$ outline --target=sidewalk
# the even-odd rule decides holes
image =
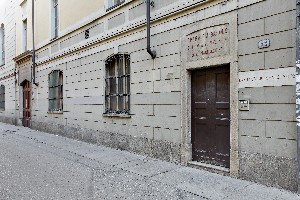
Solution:
[[[0,199],[124,199],[204,199],[221,200],[225,199],[248,200],[275,200],[284,199],[289,200],[300,199],[299,196],[290,192],[224,176],[203,171],[197,169],[189,168],[131,153],[90,144],[25,128],[0,123]]]

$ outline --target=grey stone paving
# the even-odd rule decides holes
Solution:
[[[275,199],[300,200],[299,196],[287,191],[267,187],[257,184],[195,169],[181,166],[134,154],[127,152],[90,144],[54,135],[36,131],[26,128],[0,123],[0,200],[41,199],[131,199],[135,200],[150,199],[206,199],[219,200],[223,199],[252,200],[262,199],[267,200]]]

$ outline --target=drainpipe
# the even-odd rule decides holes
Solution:
[[[36,55],[35,48],[35,27],[34,22],[35,22],[34,18],[35,20],[34,12],[35,8],[34,3],[35,0],[32,0],[32,62],[33,66],[32,73],[32,77],[33,85],[34,83],[37,87],[38,85],[38,83],[36,83],[36,64],[35,59]]]
[[[296,20],[296,65],[296,110],[297,130],[297,160],[298,166],[297,173],[298,189],[298,193],[300,193],[300,0],[296,0],[296,15],[297,13]]]
[[[156,57],[156,52],[155,50],[151,50],[151,44],[150,37],[151,39],[150,28],[151,30],[150,23],[150,7],[152,4],[152,7],[154,2],[151,2],[151,0],[147,0],[147,10],[146,14],[147,20],[147,52],[151,55],[152,59],[155,59]]]

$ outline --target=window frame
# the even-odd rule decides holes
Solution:
[[[106,11],[109,11],[123,4],[124,2],[125,4],[125,0],[106,0],[106,7],[107,7]],[[118,2],[113,2],[116,1]],[[110,3],[111,2],[113,3]]]
[[[52,70],[48,75],[48,113],[56,113],[58,114],[63,113],[63,92],[63,79],[64,79],[63,75],[63,71],[59,70]],[[56,84],[55,82],[56,80]]]
[[[108,57],[105,61],[105,89],[104,87],[105,93],[104,97],[105,103],[103,116],[107,116],[130,117],[130,95],[131,97],[130,90],[130,55],[125,53],[120,53],[118,54],[114,54]]]
[[[5,29],[4,24],[1,24],[0,29],[0,52],[1,50],[0,55],[1,55],[0,58],[0,66],[6,65],[5,64]]]
[[[28,34],[27,36],[28,32],[28,22],[27,18],[23,20],[23,34],[22,32],[23,36],[23,50],[24,52],[27,51],[28,47]]]
[[[56,39],[58,37],[59,31],[59,0],[51,0],[51,6],[50,4],[51,8],[51,35],[52,39]]]

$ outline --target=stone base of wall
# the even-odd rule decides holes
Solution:
[[[127,151],[147,156],[174,163],[180,164],[181,151],[180,144],[170,143],[172,142],[161,141],[145,138],[129,136],[129,135],[95,131],[94,130],[67,126],[42,122],[32,121],[32,128],[41,131],[49,133],[56,134],[66,137],[100,145],[104,145],[104,146]],[[244,152],[240,152],[240,157],[239,161],[240,165],[240,169],[239,178],[269,186],[275,187],[292,191],[296,193],[298,189],[297,178],[297,163],[296,159],[285,158],[272,156],[261,154],[252,154]],[[16,119],[0,116],[0,121],[6,123],[17,125]]]
[[[16,119],[17,118],[13,118],[2,116],[0,116],[0,122],[1,122],[14,125],[19,125]]]
[[[145,138],[129,136],[130,135],[112,133],[106,132],[101,132],[89,129],[71,127],[57,124],[51,124],[42,122],[38,122],[32,121],[32,128],[41,131],[49,133],[56,134],[66,137],[100,145],[113,148],[127,151],[155,158],[162,160],[179,164],[180,162],[180,144],[177,144],[165,141],[161,141]]]
[[[293,191],[293,192],[297,192],[298,188],[297,183],[297,163],[296,159],[282,158],[267,155],[259,154],[249,154],[241,151],[240,156],[240,178],[270,186]]]

